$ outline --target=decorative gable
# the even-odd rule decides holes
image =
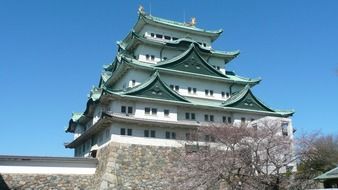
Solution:
[[[158,71],[156,71],[148,81],[124,93],[124,95],[130,95],[134,96],[150,98],[168,100],[174,101],[189,102],[189,101],[168,87],[160,78]]]
[[[165,61],[155,66],[155,67],[166,68],[174,70],[200,74],[212,76],[223,77],[227,78],[226,77],[225,75],[214,68],[205,61],[200,55],[195,44],[191,44],[190,48],[184,53],[177,57],[167,61]]]
[[[255,97],[250,89],[250,87],[248,84],[243,90],[234,95],[230,98],[221,104],[225,107],[232,107],[244,109],[261,111],[274,112],[276,112],[274,110],[270,108],[265,105]]]

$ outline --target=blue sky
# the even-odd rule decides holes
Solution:
[[[232,51],[239,49],[242,55],[227,65],[227,70],[234,70],[238,74],[252,78],[261,77],[263,82],[254,88],[254,93],[267,104],[274,108],[296,110],[293,121],[298,134],[308,132],[321,130],[324,134],[338,134],[338,22],[338,1],[268,1],[192,1],[115,1],[105,0],[97,1],[75,0],[71,1],[39,0],[22,1],[2,0],[0,4],[0,77],[2,97],[0,101],[1,125],[0,154],[72,156],[74,151],[63,148],[63,143],[71,141],[73,135],[64,133],[72,112],[84,110],[89,90],[98,83],[102,65],[110,63],[116,54],[116,41],[123,39],[137,20],[137,9],[140,4],[144,5],[146,11],[155,16],[181,21],[196,17],[199,27],[209,29],[224,29],[223,35],[214,44],[215,49]]]

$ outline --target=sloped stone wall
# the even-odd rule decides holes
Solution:
[[[0,174],[0,189],[3,190],[61,190],[91,190],[95,188],[92,185],[93,175],[62,175],[52,174],[48,175],[36,174]]]
[[[110,143],[109,145],[99,150],[98,155],[99,164],[96,171],[94,183],[96,189],[104,190],[109,189],[168,189],[171,181],[173,180],[170,171],[178,166],[177,158],[180,150],[176,148],[135,145],[126,144]]]

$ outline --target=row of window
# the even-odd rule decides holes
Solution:
[[[146,54],[146,60],[149,60],[154,61],[155,60],[155,56],[153,55]]]
[[[188,120],[196,120],[196,115],[195,113],[187,112],[185,114],[185,119]],[[204,121],[210,122],[214,122],[214,115],[209,114],[205,114],[204,117]],[[223,123],[232,123],[232,118],[230,117],[223,116],[222,119]]]
[[[127,128],[121,128],[120,131],[120,135],[124,135],[131,136],[133,135],[133,129]],[[156,131],[154,130],[144,130],[144,137],[149,137],[156,138]],[[176,133],[177,132],[167,131],[165,133],[165,138],[168,139],[176,139]]]
[[[132,114],[133,112],[133,107],[131,106],[121,106],[121,113],[125,113]]]
[[[149,137],[154,138],[158,137],[156,135],[156,131],[154,130],[150,130],[146,129],[145,131],[144,129],[144,137]],[[121,128],[120,131],[120,135],[123,135],[132,136],[133,132],[133,129],[127,128]],[[168,139],[177,139],[176,132],[172,131],[165,131],[165,138]],[[195,135],[197,134],[192,134],[188,132],[184,135],[186,136],[186,140],[196,140],[200,139]],[[204,141],[209,142],[215,142],[215,138],[213,136],[209,135],[205,135],[204,137]]]
[[[145,107],[144,111],[145,109],[145,115],[157,115],[157,108],[155,108]],[[164,116],[167,116],[168,117],[170,113],[170,110],[168,109],[164,109]]]
[[[155,33],[157,34],[153,33],[150,33],[150,36],[154,38],[162,39],[170,41],[171,40],[176,41],[174,40],[178,40],[178,39],[177,37],[173,37],[166,35],[159,34]],[[198,42],[197,42],[198,44],[204,47],[208,46],[207,45],[206,43]]]
[[[197,92],[197,88],[188,87],[187,89],[189,94],[196,94]],[[205,89],[205,95],[208,96],[213,96],[214,92],[213,90]],[[172,90],[179,91],[180,88],[179,85],[175,85],[171,84],[169,86]],[[222,98],[228,97],[227,98],[230,96],[229,92],[226,92],[222,91],[221,94]]]

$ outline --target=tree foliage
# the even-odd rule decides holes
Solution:
[[[292,142],[291,137],[282,135],[281,125],[278,121],[266,120],[256,124],[254,127],[229,125],[225,126],[214,126],[202,127],[197,130],[192,141],[186,143],[186,152],[182,152],[182,163],[175,173],[176,179],[174,185],[176,189],[211,189],[220,186],[227,187],[227,189],[282,189],[288,186],[289,181],[288,170],[294,161]],[[201,140],[208,141],[215,141],[213,142],[201,142]]]

